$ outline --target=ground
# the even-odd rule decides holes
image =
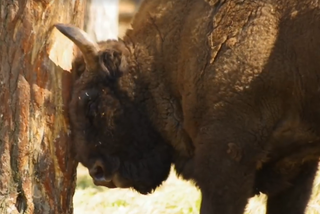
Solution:
[[[86,169],[81,164],[78,168],[77,186],[74,198],[74,214],[81,214],[89,213],[98,214],[195,214],[199,213],[201,198],[199,190],[191,183],[178,178],[172,169],[169,179],[151,195],[141,195],[133,190],[123,189],[110,189],[102,187],[98,187],[94,185]],[[130,19],[136,8],[134,4],[129,0],[121,0],[119,8],[120,14],[119,36],[122,37],[129,25]],[[314,183],[313,195],[308,207],[306,214],[320,214],[320,171]],[[266,197],[265,195],[260,195],[262,196],[251,198],[247,206],[246,214],[264,214]]]
[[[169,179],[165,183],[152,194],[148,195],[142,195],[132,190],[126,189],[110,189],[102,187],[98,187],[93,184],[91,178],[88,174],[87,169],[80,165],[78,168],[77,188],[74,198],[74,214],[81,214],[91,213],[96,214],[198,214],[201,198],[199,190],[191,183],[178,178],[172,169]],[[312,198],[309,204],[307,214],[320,214],[320,174],[318,171],[318,176],[314,183],[314,190]],[[265,214],[265,204],[266,196],[262,194],[261,196],[250,199],[245,214]]]
[[[80,166],[78,169],[78,176],[77,187],[74,199],[74,214],[81,214],[89,213],[100,214],[176,214],[185,214],[198,213],[200,202],[200,192],[190,183],[177,178],[173,172],[169,179],[151,195],[142,195],[132,190],[124,189],[106,189],[108,188],[94,186],[90,177],[84,167]]]

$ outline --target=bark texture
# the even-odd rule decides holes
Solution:
[[[85,0],[73,0],[69,1],[53,0],[0,0],[0,7],[0,213],[40,213],[73,213],[72,200],[75,188],[76,163],[71,152],[70,133],[69,128],[67,106],[69,100],[72,77],[69,72],[73,55],[73,44],[52,26],[58,22],[69,23],[82,27]]]

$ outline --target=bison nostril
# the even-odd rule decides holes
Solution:
[[[105,177],[105,172],[104,167],[101,161],[96,161],[95,163],[89,171],[89,173],[93,179],[98,180],[103,180],[107,179]]]
[[[97,179],[100,179],[104,177],[104,172],[102,167],[98,166],[94,168],[93,176]]]

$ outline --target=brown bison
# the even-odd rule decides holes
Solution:
[[[152,193],[168,176],[171,164],[175,166],[176,171],[186,179],[192,179],[200,189],[202,194],[201,214],[242,214],[249,198],[262,192],[268,195],[267,214],[303,214],[309,199],[320,153],[320,1],[313,0],[144,0],[132,24],[132,30],[128,30],[123,40],[94,43],[78,28],[63,23],[55,26],[74,43],[83,53],[75,59],[73,66],[75,80],[69,108],[75,151],[80,162],[88,168],[95,184],[110,187],[133,188],[143,194]]]

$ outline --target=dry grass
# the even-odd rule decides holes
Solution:
[[[95,186],[84,167],[80,166],[78,168],[78,176],[77,187],[74,199],[74,213],[77,214],[91,213],[98,214],[194,214],[199,213],[199,208],[201,199],[199,190],[192,185],[192,183],[184,181],[176,177],[174,172],[172,172],[168,180],[152,194],[147,196],[141,195],[132,190],[122,189],[109,189]],[[308,207],[307,214],[320,214],[320,174],[319,172],[317,178],[314,183],[314,190],[313,195]],[[265,214],[265,206],[266,196],[262,195],[262,196],[250,199],[247,207],[246,214]]]
[[[162,213],[171,214],[186,214],[197,213],[200,205],[200,192],[191,184],[181,180],[176,177],[174,173],[171,173],[170,178],[152,194],[147,196],[138,194],[138,193],[132,190],[122,189],[110,189],[94,186],[91,179],[87,174],[85,169],[81,166],[78,169],[78,176],[77,187],[74,199],[75,214],[90,213],[103,214],[101,213],[132,214],[158,214]]]

